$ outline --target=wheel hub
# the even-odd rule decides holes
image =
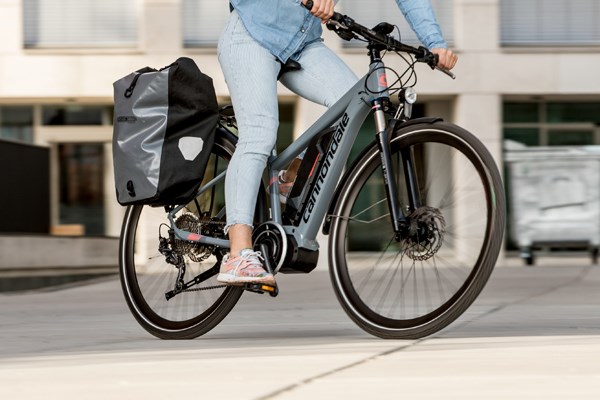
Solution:
[[[401,240],[406,255],[413,260],[422,261],[429,259],[435,255],[441,248],[446,230],[446,225],[444,217],[438,209],[425,206],[415,210],[408,216],[409,224],[407,228],[407,233]]]

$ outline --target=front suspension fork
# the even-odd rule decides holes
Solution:
[[[398,187],[396,175],[400,171],[395,171],[392,161],[390,141],[399,121],[396,119],[391,119],[385,128],[385,118],[382,123],[383,111],[380,109],[375,111],[376,117],[376,123],[378,130],[376,137],[381,159],[382,171],[387,199],[392,225],[397,237],[401,236],[405,232],[408,225],[406,216],[400,205]],[[400,150],[401,160],[401,164],[403,168],[406,187],[408,198],[409,210],[411,211],[420,207],[421,203],[413,152],[411,147]]]

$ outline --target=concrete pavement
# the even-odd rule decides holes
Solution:
[[[418,341],[386,341],[368,335],[355,326],[342,311],[331,289],[327,273],[318,271],[305,276],[280,276],[281,295],[275,299],[248,293],[221,325],[205,336],[192,341],[163,341],[153,338],[137,325],[126,306],[116,278],[105,279],[93,284],[55,291],[0,295],[0,399],[162,399],[167,398],[244,399],[365,399],[369,398],[402,399],[600,399],[600,267],[587,265],[589,260],[564,260],[546,262],[542,259],[537,267],[527,268],[515,264],[497,268],[482,295],[460,319],[438,334]]]

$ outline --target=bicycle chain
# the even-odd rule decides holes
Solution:
[[[186,289],[181,291],[182,292],[192,292],[201,291],[210,290],[227,287],[229,285],[213,285],[215,286],[210,286],[199,288]]]

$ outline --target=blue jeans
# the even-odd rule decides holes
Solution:
[[[236,12],[233,11],[218,43],[218,57],[230,94],[238,125],[239,139],[235,152],[228,168],[225,183],[225,195],[227,214],[226,232],[231,225],[242,224],[252,226],[260,180],[268,158],[276,142],[278,118],[277,78],[281,65],[271,53],[256,42],[248,33]],[[328,107],[332,105],[348,91],[356,82],[358,78],[341,59],[320,41],[309,43],[299,54],[292,57],[303,65],[301,70],[287,73],[281,79],[282,84],[295,93],[309,100]]]

